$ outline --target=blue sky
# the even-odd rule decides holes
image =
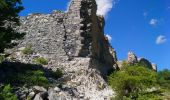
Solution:
[[[105,30],[105,34],[109,35],[111,38],[110,42],[115,49],[116,49],[118,58],[119,60],[126,59],[127,57],[127,52],[131,51],[135,53],[138,57],[144,57],[157,64],[158,66],[158,70],[161,70],[166,68],[170,69],[170,1],[168,0],[117,0],[116,3],[114,1],[110,0],[97,0],[97,2],[100,8],[100,12],[98,9],[98,13],[101,14],[105,15],[106,23]],[[53,10],[57,9],[65,11],[67,7],[69,0],[23,0],[23,4],[25,8],[20,14],[21,16],[25,16],[29,14],[30,13],[49,13]]]

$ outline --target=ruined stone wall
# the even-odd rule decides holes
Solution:
[[[21,17],[21,25],[18,29],[18,31],[27,33],[26,34],[25,39],[19,42],[18,48],[26,47],[28,45],[32,45],[34,53],[34,56],[40,55],[48,59],[50,64],[49,63],[50,67],[54,67],[55,66],[59,63],[63,63],[66,61],[70,61],[75,58],[78,57],[92,58],[102,63],[106,64],[107,67],[104,69],[111,68],[112,68],[115,63],[115,59],[116,59],[110,52],[110,45],[108,41],[104,35],[104,23],[105,25],[104,18],[101,16],[97,16],[96,14],[97,6],[95,0],[72,0],[67,12],[54,11],[50,14],[31,14],[25,17]],[[35,58],[33,57],[29,57],[30,59]]]
[[[108,100],[115,95],[112,90],[105,81],[105,78],[109,71],[117,67],[117,63],[116,54],[114,50],[110,45],[107,39],[104,34],[104,28],[105,22],[103,17],[96,15],[97,6],[95,0],[72,0],[68,9],[67,12],[62,12],[56,10],[49,14],[42,14],[38,13],[29,15],[25,17],[20,17],[21,26],[15,29],[20,32],[25,32],[26,34],[23,40],[19,40],[17,46],[11,50],[11,49],[7,50],[12,52],[8,59],[14,62],[18,62],[36,64],[36,58],[42,57],[48,60],[48,65],[41,65],[46,68],[54,70],[58,69],[62,69],[63,73],[62,77],[58,79],[53,81],[69,88],[68,92],[64,90],[59,93],[53,93],[49,95],[56,98],[59,97],[68,99],[81,100],[79,99],[86,100]],[[32,47],[33,53],[27,54],[23,53],[27,46]]]

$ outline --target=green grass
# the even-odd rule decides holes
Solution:
[[[35,58],[34,61],[36,64],[45,65],[49,64],[48,63],[48,60],[42,57],[38,57],[40,58]]]
[[[23,54],[28,54],[26,55],[31,54],[33,53],[32,46],[31,44],[30,44],[26,46],[22,51]]]
[[[13,93],[12,94],[12,89],[10,85],[3,85],[1,86],[0,87],[0,100],[17,100],[17,96]]]

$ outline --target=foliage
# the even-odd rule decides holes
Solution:
[[[44,72],[41,70],[36,70],[34,71],[26,71],[25,75],[22,73],[21,73],[14,77],[12,81],[15,81],[13,83],[17,82],[25,84],[28,86],[38,85],[41,86],[48,86],[49,85],[49,81],[48,80],[45,76]]]
[[[157,82],[162,88],[170,90],[170,70],[166,69],[165,70],[158,72]]]
[[[48,64],[48,60],[42,57],[38,57],[40,58],[35,58],[34,60],[36,64],[48,65],[46,64]]]
[[[31,54],[33,53],[32,46],[31,44],[30,44],[26,46],[22,51],[23,54],[28,54],[26,55]]]
[[[48,77],[50,77],[56,79],[62,77],[63,74],[61,69],[57,69],[57,70],[53,72],[53,71],[46,69],[45,69],[40,65],[31,64],[27,64],[16,62],[4,62],[0,64],[0,83],[7,84],[11,84],[13,86],[35,86],[35,85],[47,87],[52,85],[48,79]]]
[[[5,56],[4,55],[0,55],[0,63],[1,63],[5,60]]]
[[[2,83],[9,84],[17,86],[32,86],[37,85],[42,86],[46,86],[50,85],[50,84],[45,74],[44,70],[39,67],[39,66],[28,64],[19,64],[21,63],[16,64],[12,63],[11,66],[5,65],[1,65],[0,68],[1,75],[3,72],[3,76],[0,76],[0,82]],[[4,76],[6,77],[3,77]]]
[[[0,86],[0,100],[17,100],[17,96],[16,95],[12,93],[12,89],[10,85],[6,85],[4,86]]]
[[[57,70],[51,73],[52,77],[55,77],[53,78],[57,79],[63,76],[63,73],[61,69],[57,68]]]
[[[5,47],[6,48],[7,48],[12,46],[11,41],[17,39],[21,39],[24,35],[24,33],[20,33],[16,32],[13,28],[14,28],[19,25],[19,19],[18,15],[21,10],[23,10],[23,7],[21,5],[21,0],[0,0],[0,52],[3,52]]]
[[[138,64],[142,66],[147,68],[152,69],[152,66],[150,62],[144,58],[141,58]]]
[[[140,65],[137,65],[131,66],[127,64],[124,64],[122,70],[115,72],[114,72],[108,77],[108,81],[111,86],[117,93],[117,97],[123,99],[124,97],[132,99],[137,99],[142,93],[146,92],[146,89],[150,88],[156,85],[156,72],[153,71],[147,68]]]

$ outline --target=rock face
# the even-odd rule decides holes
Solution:
[[[156,64],[153,64],[148,60],[144,58],[140,58],[138,61],[140,65],[141,64],[149,68],[149,69],[153,69],[153,70],[157,71],[157,67]]]
[[[97,6],[95,0],[72,0],[67,11],[68,12],[54,11],[50,14],[31,14],[25,17],[21,17],[21,26],[16,29],[20,32],[25,32],[26,34],[25,38],[19,42],[19,45],[15,48],[17,48],[14,55],[16,56],[15,60],[26,63],[34,63],[34,59],[38,57],[42,57],[48,60],[48,65],[44,66],[50,69],[55,70],[58,68],[63,68],[65,75],[59,81],[64,83],[71,88],[75,88],[77,96],[72,96],[68,99],[80,99],[101,100],[108,99],[113,96],[113,92],[108,86],[103,78],[107,75],[108,71],[116,69],[117,67],[116,60],[117,62],[116,54],[114,50],[110,45],[104,34],[104,28],[105,22],[103,16],[97,16],[96,14]],[[32,47],[33,53],[25,55],[21,51],[29,45],[33,46]],[[40,98],[42,94],[38,94],[35,98]],[[57,96],[55,97],[52,93],[50,98],[58,98]],[[60,97],[65,99],[68,95]]]
[[[144,58],[138,58],[133,52],[129,52],[128,55],[127,60],[124,61],[125,62],[131,65],[133,65],[137,64],[137,63],[142,65],[143,66],[153,70],[157,71],[157,65],[155,64],[153,64],[148,60]],[[123,65],[123,61],[119,61],[117,61],[117,63],[120,70],[123,66],[121,65]]]
[[[127,63],[131,64],[132,65],[133,65],[138,62],[136,55],[132,52],[129,52],[128,54]]]

